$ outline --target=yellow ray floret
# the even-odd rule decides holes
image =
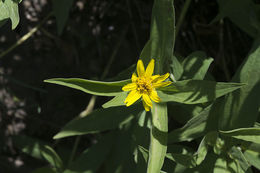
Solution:
[[[138,60],[137,67],[137,76],[134,72],[131,78],[132,82],[132,83],[126,85],[121,89],[124,91],[130,91],[127,97],[124,102],[125,104],[126,102],[126,106],[130,106],[131,105],[139,99],[142,98],[143,105],[146,111],[149,111],[152,106],[152,101],[156,102],[160,102],[160,99],[157,93],[156,88],[168,86],[172,83],[169,81],[163,82],[169,77],[169,73],[167,73],[163,75],[153,75],[154,69],[154,59],[152,59],[145,70],[142,60]]]

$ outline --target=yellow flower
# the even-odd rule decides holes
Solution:
[[[171,83],[170,81],[164,82],[169,76],[169,73],[159,76],[161,75],[153,75],[154,69],[154,59],[152,59],[145,70],[142,60],[138,60],[137,67],[137,71],[138,77],[134,72],[131,79],[132,83],[126,85],[121,89],[124,91],[130,91],[130,92],[124,102],[128,106],[132,105],[135,102],[142,97],[142,99],[143,105],[146,111],[149,111],[152,106],[152,101],[156,102],[160,102],[160,99],[155,89],[160,87],[164,87],[170,85]]]

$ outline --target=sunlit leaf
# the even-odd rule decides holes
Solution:
[[[44,82],[52,83],[65,86],[68,87],[83,91],[84,92],[95,95],[106,96],[115,96],[119,93],[122,92],[122,87],[131,81],[129,80],[127,80],[115,82],[104,82],[89,80],[82,79],[76,78],[56,78],[52,79],[44,80]]]
[[[226,136],[229,136],[234,138],[243,140],[256,143],[260,144],[260,128],[239,128],[241,129],[236,129],[228,131],[220,131],[220,133]]]
[[[45,146],[41,148],[41,153],[44,158],[55,168],[59,171],[62,171],[63,169],[63,163],[61,159],[57,153],[49,146],[45,145]]]
[[[114,107],[117,106],[122,106],[126,104],[124,102],[128,94],[127,92],[122,92],[118,94],[115,96],[115,97],[104,104],[101,106],[104,108]]]
[[[207,58],[206,54],[205,53],[200,51],[195,51],[197,52],[194,52],[187,57],[186,57],[182,63],[182,64],[184,71],[182,75],[182,79],[190,79],[203,80],[207,72],[209,67],[213,60],[212,58]]]
[[[250,150],[246,150],[244,153],[244,155],[246,159],[248,162],[259,170],[260,170],[260,149],[259,152],[254,151]]]
[[[241,169],[245,172],[246,172],[249,167],[250,167],[250,165],[247,161],[245,157],[241,151],[241,150],[234,146],[228,151],[228,153],[233,160],[238,163]]]
[[[175,16],[173,4],[173,0],[169,0],[163,1],[155,0],[154,3],[152,13],[151,26],[150,39],[145,46],[140,56],[146,66],[152,57],[153,58],[155,59],[155,74],[161,74],[167,72],[169,72],[169,62],[170,62],[173,55],[173,51],[175,38]]]
[[[159,89],[163,91],[164,92],[158,92],[159,96],[162,100],[164,102],[169,102],[169,101],[182,103],[189,104],[195,104],[209,102],[215,100],[215,99],[240,88],[246,84],[234,83],[214,82],[215,81],[194,80],[185,80],[183,81],[179,81],[175,82],[169,86]]]
[[[10,19],[12,23],[12,29],[15,29],[19,22],[19,16],[18,5],[20,1],[16,0],[0,0],[0,22],[5,20],[6,19]]]
[[[169,86],[163,88],[159,88],[158,93],[159,97],[161,98],[162,102],[175,102],[187,104],[195,104],[209,102],[215,100],[215,99],[240,88],[246,84],[235,83],[213,82],[215,81],[193,80],[185,80],[183,81],[179,81],[175,82]],[[120,106],[125,105],[124,101],[127,96],[127,92],[122,92],[120,93],[119,93],[112,99],[108,102],[103,105],[104,109],[105,108],[116,106]]]
[[[201,141],[198,149],[195,155],[196,160],[196,164],[199,165],[203,162],[206,157],[208,151],[207,136],[205,136]]]

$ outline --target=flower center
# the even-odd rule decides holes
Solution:
[[[151,80],[145,77],[140,77],[138,78],[136,84],[137,82],[137,91],[139,91],[141,93],[150,93],[152,90],[152,85]]]

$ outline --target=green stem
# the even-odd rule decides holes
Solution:
[[[150,131],[150,140],[149,157],[148,164],[147,173],[159,173],[163,165],[167,149],[168,126],[168,122],[167,107],[166,103],[162,103],[158,104],[157,103],[153,103],[152,114],[152,127]]]
[[[175,36],[176,34],[176,38],[178,34],[181,26],[186,15],[186,14],[191,2],[191,0],[186,0],[181,12],[179,19],[177,23],[176,29],[176,33]]]
[[[35,32],[39,30],[39,29],[45,22],[50,16],[52,16],[53,13],[52,12],[48,14],[37,26],[32,29],[26,34],[22,37],[14,44],[11,46],[6,50],[0,54],[0,59],[6,55],[18,46],[20,45],[31,37]]]

